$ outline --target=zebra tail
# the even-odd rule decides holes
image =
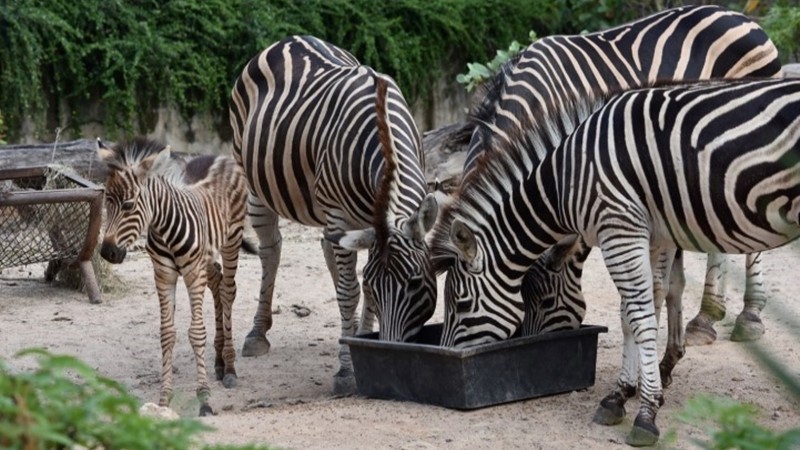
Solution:
[[[376,241],[380,244],[387,242],[389,232],[387,223],[392,210],[391,199],[393,190],[396,189],[396,179],[397,164],[392,133],[389,125],[388,92],[388,82],[382,76],[375,74],[376,94],[376,125],[384,161],[384,168],[382,177],[375,200],[373,223],[376,234]]]

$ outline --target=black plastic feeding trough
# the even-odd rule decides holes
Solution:
[[[595,381],[598,333],[607,332],[607,327],[587,325],[577,329],[514,339],[462,349],[438,347],[442,324],[424,326],[417,343],[379,342],[377,333],[340,338],[342,343],[349,345],[353,363],[358,394],[367,397],[411,401],[459,409],[471,409],[582,389],[593,385]]]

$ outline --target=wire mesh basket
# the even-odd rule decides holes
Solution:
[[[89,298],[92,303],[99,303],[101,299],[91,262],[101,225],[103,189],[79,176],[66,167],[53,165],[27,168],[0,169],[0,269],[42,262],[63,262],[79,264]]]

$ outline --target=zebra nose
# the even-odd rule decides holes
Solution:
[[[100,254],[104,259],[111,263],[116,264],[122,263],[126,255],[126,249],[118,247],[112,243],[104,241],[102,244]]]

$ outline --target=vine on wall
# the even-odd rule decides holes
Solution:
[[[454,79],[469,61],[483,61],[514,40],[525,42],[532,28],[542,35],[591,31],[627,21],[648,13],[684,2],[669,0],[541,0],[169,0],[24,0],[4,3],[0,11],[0,106],[7,129],[5,140],[13,142],[21,138],[23,122],[30,122],[38,138],[51,141],[50,133],[58,127],[73,133],[93,121],[105,127],[111,140],[120,133],[151,131],[160,106],[176,107],[187,120],[197,113],[208,113],[222,136],[228,136],[227,104],[232,83],[247,61],[268,45],[291,34],[311,34],[349,50],[364,63],[395,78],[409,101],[429,101],[440,79]],[[749,0],[776,30],[776,43],[785,42],[796,55],[800,12],[786,0],[767,1]],[[743,9],[745,0],[727,2],[732,9]],[[86,108],[93,103],[100,105],[99,111]]]

